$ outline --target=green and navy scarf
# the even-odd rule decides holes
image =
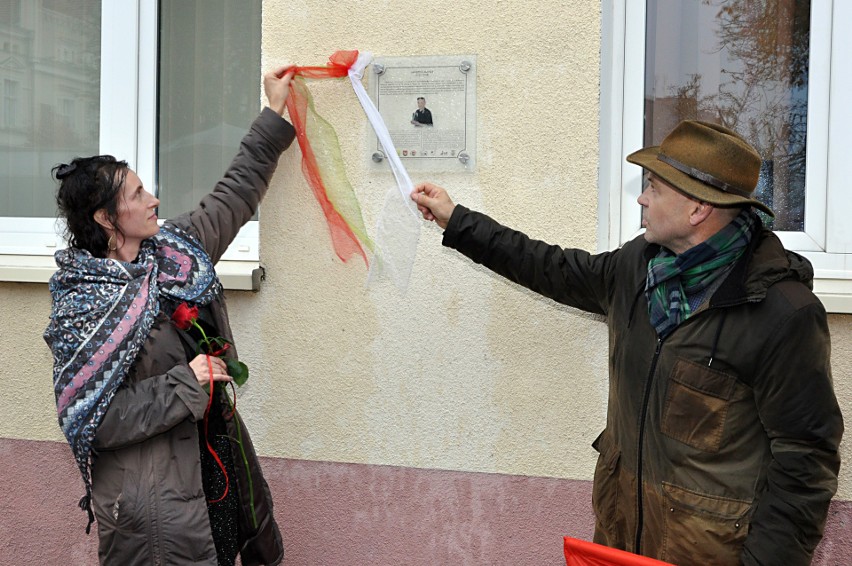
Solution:
[[[731,265],[741,257],[751,239],[754,225],[760,221],[750,209],[744,209],[734,220],[707,240],[678,255],[665,248],[649,261],[645,290],[651,323],[655,328],[659,337],[664,338],[692,314],[689,298],[701,294],[722,274],[728,272],[725,268]]]

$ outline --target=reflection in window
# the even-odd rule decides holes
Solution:
[[[18,125],[18,116],[20,100],[20,82],[8,79],[3,79],[3,104],[2,123],[0,123],[0,127],[4,128],[13,129]]]
[[[157,184],[160,201],[160,216],[166,218],[194,208],[219,180],[239,148],[239,143],[260,108],[261,0],[240,1],[216,0],[160,0],[159,46]]]
[[[761,153],[763,164],[756,193],[758,199],[770,206],[776,214],[774,222],[764,218],[775,230],[800,231],[804,228],[806,145],[810,0],[707,0],[684,2],[680,0],[647,0],[645,100],[645,145],[657,145],[678,122],[685,119],[699,119],[721,124],[742,134]]]
[[[55,165],[78,155],[98,154],[99,136],[101,0],[0,0],[0,101],[0,217],[49,217],[55,215],[54,186],[49,177],[49,171]]]

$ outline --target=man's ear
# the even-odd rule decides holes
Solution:
[[[113,230],[115,229],[113,225],[110,221],[107,214],[106,210],[102,208],[96,211],[93,216],[94,220],[102,227],[107,230]]]
[[[715,207],[710,204],[702,202],[696,202],[693,210],[690,216],[690,224],[693,226],[697,226],[704,222],[711,214]]]

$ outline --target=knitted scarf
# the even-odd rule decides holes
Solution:
[[[221,293],[221,286],[209,256],[193,236],[173,225],[165,224],[156,236],[143,241],[136,263],[93,257],[88,251],[70,248],[59,251],[54,255],[59,269],[51,278],[49,288],[53,301],[52,313],[44,337],[54,356],[54,387],[59,423],[76,459],[87,491],[79,505],[89,512],[88,534],[94,518],[91,508],[91,487],[89,461],[93,439],[117,389],[127,375],[159,312],[161,297],[207,305]]]
[[[749,210],[743,210],[734,220],[708,239],[679,255],[674,254],[666,248],[661,248],[659,253],[649,261],[645,289],[651,322],[660,338],[665,337],[693,313],[688,298],[704,291],[722,274],[726,272],[725,268],[741,257],[751,239],[754,224],[761,221]]]

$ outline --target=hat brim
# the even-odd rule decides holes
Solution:
[[[721,207],[729,207],[749,205],[753,206],[773,217],[774,213],[769,207],[757,200],[730,193],[724,192],[686,174],[657,158],[660,152],[660,146],[651,146],[632,153],[626,157],[626,161],[640,166],[653,173],[678,190],[686,195],[701,201]]]

